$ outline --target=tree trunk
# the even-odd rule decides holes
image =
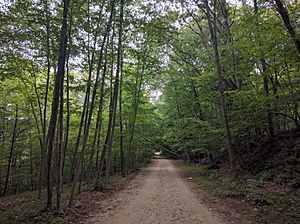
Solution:
[[[133,108],[133,115],[132,120],[129,124],[129,141],[128,145],[127,154],[125,162],[125,169],[128,174],[130,170],[133,166],[133,140],[135,129],[137,114],[138,114],[139,104],[141,93],[143,83],[145,66],[146,60],[146,50],[147,52],[146,45],[148,43],[144,43],[145,45],[145,49],[143,49],[142,62],[142,68],[140,72],[138,67],[137,73],[141,76],[136,78],[136,82],[134,96],[132,108]]]
[[[29,150],[30,166],[30,190],[33,191],[34,189],[34,183],[33,174],[34,170],[33,159],[34,161],[33,154],[33,150],[32,152],[33,145],[31,140],[32,138],[32,132],[30,131],[29,133]],[[31,122],[30,119],[28,121],[30,130],[31,130],[32,130],[32,128],[30,122]]]
[[[46,50],[47,70],[47,76],[46,83],[43,109],[42,124],[42,137],[41,156],[40,167],[39,186],[39,190],[38,197],[40,200],[42,191],[43,179],[46,173],[46,166],[45,162],[46,156],[46,131],[47,113],[48,95],[49,91],[50,75],[51,68],[50,55],[50,18],[49,13],[48,0],[45,0],[44,3],[45,10],[46,24]]]
[[[103,153],[100,148],[101,137],[101,133],[99,130],[97,140],[97,150],[96,167],[96,186],[98,185],[99,179],[102,173],[101,174],[100,168],[100,166],[102,171],[102,165],[104,157],[104,153]],[[102,72],[106,73],[107,71],[107,49],[106,47],[105,60],[104,67],[104,71]],[[107,47],[109,44],[109,38],[107,38]],[[101,151],[100,159],[99,161],[99,157],[100,151]],[[102,120],[99,121],[102,122]]]
[[[113,101],[112,99],[113,105],[113,111],[112,130],[110,136],[108,151],[107,160],[106,172],[106,176],[108,179],[110,172],[111,164],[112,156],[111,158],[112,153],[112,149],[114,134],[115,127],[116,123],[116,118],[117,106],[119,87],[120,71],[121,67],[122,49],[122,45],[123,25],[123,18],[124,0],[120,0],[120,8],[119,27],[118,47],[117,60],[117,64],[114,88]]]
[[[39,138],[39,143],[41,151],[40,152],[40,158],[39,175],[39,179],[38,194],[38,198],[41,199],[42,189],[43,181],[43,177],[45,169],[44,158],[45,158],[44,156],[45,154],[43,150],[43,139],[40,136]],[[28,92],[30,104],[32,111],[34,119],[37,132],[39,136],[41,135],[41,132],[39,124],[35,110],[30,94]],[[25,86],[26,88],[26,85]]]
[[[1,131],[2,129],[2,142],[1,153],[0,155],[2,159],[4,154],[5,148],[6,139],[5,132],[6,134],[5,123],[6,123],[5,120],[6,120],[5,117],[5,112],[6,108],[4,108],[3,111],[2,122],[2,126]],[[2,191],[2,178],[0,178],[0,194]],[[2,177],[2,165],[0,165],[0,177]],[[4,102],[6,106],[6,97],[4,101]]]
[[[95,189],[98,189],[99,185],[100,178],[102,174],[103,167],[105,158],[107,154],[107,150],[110,138],[111,131],[112,127],[113,107],[113,79],[114,69],[113,71],[114,63],[114,53],[113,48],[115,32],[114,31],[114,27],[113,29],[111,41],[111,60],[110,79],[110,94],[109,113],[109,117],[107,130],[105,140],[103,146],[103,147],[100,158],[98,171],[96,176]],[[109,43],[109,41],[107,44],[108,47]],[[106,166],[107,168],[107,163]]]
[[[172,76],[171,78],[175,94],[175,99],[177,115],[177,119],[181,119],[184,118],[180,108],[180,106],[178,98],[179,98],[177,92],[177,85],[176,87],[175,82]],[[182,158],[188,162],[189,164],[190,162],[190,160],[188,151],[186,142],[186,138],[184,136],[180,138],[180,141],[182,141],[183,147]],[[180,123],[180,130],[183,131],[183,126],[181,122]]]
[[[268,78],[266,74],[267,68],[267,64],[265,59],[263,50],[261,50],[261,54],[260,63],[262,68],[263,82],[264,90],[267,97],[269,96],[269,85]],[[270,137],[274,137],[275,135],[274,131],[273,120],[270,108],[270,104],[268,101],[267,106],[268,110],[267,115],[268,129]],[[254,0],[254,11],[256,15],[258,12],[258,5],[257,0]],[[260,41],[258,41],[258,45],[260,46],[261,45]],[[266,100],[269,101],[269,99]]]
[[[267,113],[268,129],[270,137],[275,137],[274,129],[273,125],[273,121],[270,106],[269,99],[267,99],[267,105],[268,111]],[[268,98],[269,96],[269,83],[268,78],[267,78],[265,73],[266,71],[266,64],[264,58],[261,59],[261,60],[263,75],[264,75],[263,80],[263,84],[265,93]]]
[[[215,62],[216,66],[218,79],[218,83],[220,95],[221,106],[225,129],[226,133],[228,150],[230,163],[232,169],[234,169],[235,165],[235,161],[234,148],[232,141],[231,132],[228,119],[227,108],[225,99],[224,86],[223,81],[222,72],[219,54],[218,44],[216,32],[216,27],[213,27],[213,23],[211,15],[211,10],[209,5],[208,0],[204,0],[204,2],[206,10],[207,19],[209,28],[211,41],[213,46]]]
[[[71,37],[72,29],[72,6],[70,9],[70,14],[68,36],[67,56],[66,57],[66,108],[67,112],[66,121],[66,129],[64,139],[63,151],[62,170],[62,175],[64,175],[64,172],[65,162],[68,146],[69,137],[70,115],[70,77],[69,70],[70,72],[69,64],[69,60],[71,52],[72,41]]]
[[[298,52],[298,57],[300,53],[300,41],[297,37],[297,35],[294,28],[291,23],[288,12],[284,6],[281,0],[275,0],[276,8],[276,9],[280,15],[283,21],[287,31],[291,37],[293,41]]]
[[[94,134],[93,143],[91,151],[89,160],[88,173],[88,181],[89,181],[92,175],[93,169],[93,160],[94,156],[95,148],[97,148],[97,160],[96,160],[98,163],[99,150],[101,134],[102,126],[102,117],[104,100],[105,92],[105,81],[107,69],[107,50],[106,48],[105,55],[105,59],[102,77],[101,79],[100,98],[98,106],[98,109],[95,132]],[[109,40],[109,38],[106,39]],[[97,163],[96,166],[97,168]]]
[[[112,23],[113,16],[114,12],[114,0],[113,0],[112,4],[111,9],[109,20],[107,24],[106,30],[102,41],[100,53],[98,60],[97,67],[97,71],[95,80],[95,84],[93,90],[90,106],[89,114],[88,115],[87,124],[85,128],[83,137],[82,148],[81,152],[77,169],[75,173],[74,183],[73,183],[69,202],[69,206],[72,207],[74,201],[76,188],[78,182],[81,176],[85,153],[89,131],[92,116],[94,107],[95,98],[98,86],[100,71],[100,70],[102,63],[103,55],[106,39],[109,34]]]
[[[46,208],[51,208],[52,202],[53,185],[52,174],[52,154],[55,135],[55,131],[56,127],[58,111],[60,94],[60,90],[64,79],[65,67],[66,52],[67,44],[67,22],[68,16],[69,0],[63,0],[63,14],[61,31],[60,38],[59,51],[58,66],[58,70],[55,79],[54,89],[53,93],[52,108],[50,121],[48,130],[47,139],[48,152],[47,165],[47,203]]]
[[[122,94],[123,76],[123,57],[121,57],[121,61],[120,78],[120,85],[119,102],[119,116],[120,134],[120,158],[121,170],[121,174],[124,178],[125,176],[125,159],[124,155],[123,138],[123,124],[122,107]]]
[[[18,105],[16,105],[15,121],[14,126],[12,138],[10,152],[8,163],[7,173],[6,176],[4,188],[3,192],[3,196],[5,196],[7,191],[8,185],[9,180],[10,176],[11,165],[13,156],[15,142],[16,140],[16,132],[18,120]]]
[[[91,59],[90,56],[90,47],[88,47],[88,59],[89,69],[88,73],[89,73],[86,87],[86,91],[81,118],[81,119],[78,132],[76,144],[74,149],[73,156],[71,164],[70,173],[69,183],[73,182],[75,173],[75,169],[77,160],[77,153],[79,148],[81,137],[83,125],[86,126],[88,112],[88,108],[90,96],[91,80],[92,74],[94,67],[94,58],[97,41],[98,35],[98,27],[100,26],[101,22],[98,21],[96,31],[94,35],[94,41],[93,45]],[[105,0],[103,0],[101,6],[99,19],[101,17],[103,8],[104,6]],[[89,5],[88,8],[88,16],[90,16],[89,13]],[[88,34],[88,43],[89,41],[89,32]]]
[[[60,84],[60,103],[59,107],[58,128],[58,143],[57,162],[57,198],[56,205],[57,213],[60,214],[61,214],[62,210],[61,205],[61,195],[62,191],[63,175],[62,170],[63,172],[63,153],[64,155],[63,148],[63,127],[64,103],[63,84],[63,80]]]
[[[123,16],[124,8],[124,0],[121,0],[120,5],[121,3],[120,14],[120,37],[119,35],[120,41],[119,45],[120,49],[120,53],[118,49],[118,63],[120,67],[120,82],[119,105],[119,115],[120,135],[120,154],[121,172],[122,176],[125,177],[125,160],[124,156],[123,137],[123,127],[122,108],[122,95],[123,75],[123,58],[122,41],[121,39],[123,31],[123,20],[124,14]]]

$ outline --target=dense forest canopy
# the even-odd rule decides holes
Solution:
[[[205,158],[213,162],[220,158],[227,158],[232,170],[242,168],[245,161],[242,156],[258,139],[275,137],[281,132],[300,127],[299,103],[300,99],[300,33],[299,0],[257,0],[249,1],[203,0],[171,0],[167,1],[151,0],[88,0],[82,1],[68,0],[58,1],[38,0],[6,1],[2,0],[0,10],[0,95],[0,191],[2,195],[13,194],[20,192],[38,190],[41,198],[47,191],[47,207],[51,209],[55,198],[57,211],[61,211],[61,194],[66,184],[72,187],[69,205],[72,206],[76,194],[81,192],[83,184],[98,189],[103,181],[113,175],[125,175],[150,160],[155,150],[164,150],[192,162]]]

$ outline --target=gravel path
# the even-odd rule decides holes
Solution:
[[[139,174],[129,185],[126,189],[120,192],[114,197],[103,202],[104,209],[98,214],[94,214],[86,223],[113,224],[202,224],[224,224],[201,202],[201,198],[192,191],[191,184],[180,175],[178,168],[174,165],[172,161],[165,159],[155,159],[151,165],[141,170]]]

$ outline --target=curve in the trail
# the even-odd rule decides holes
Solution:
[[[201,198],[192,191],[188,182],[181,176],[177,167],[175,167],[172,161],[165,159],[156,159],[147,167],[143,169],[127,188],[119,193],[112,199],[106,202],[109,208],[104,212],[100,212],[89,219],[86,223],[113,224],[202,224],[219,224],[223,223],[219,218],[212,214],[206,206],[201,203]]]

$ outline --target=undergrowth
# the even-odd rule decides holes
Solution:
[[[273,183],[265,182],[258,178],[252,177],[253,178],[248,178],[241,175],[226,175],[222,174],[217,170],[209,170],[207,166],[196,164],[187,164],[182,161],[178,161],[178,164],[182,169],[187,177],[192,177],[194,182],[210,195],[219,198],[232,198],[236,200],[241,200],[246,203],[250,203],[256,212],[256,223],[277,224],[296,224],[300,223],[300,193],[299,189],[287,189],[280,186],[273,185]]]
[[[56,214],[54,210],[45,211],[45,196],[39,200],[37,191],[27,192],[21,194],[8,196],[0,198],[0,224],[14,224],[18,223],[27,224],[35,223],[40,224],[51,224],[70,223],[74,223],[88,213],[96,209],[95,201],[101,200],[125,187],[128,182],[137,174],[133,173],[124,178],[119,176],[113,176],[108,179],[103,178],[101,182],[101,188],[96,191],[91,191],[93,188],[91,184],[83,184],[82,189],[83,191],[81,195],[78,195],[75,206],[71,209],[66,207],[70,194],[70,187],[65,186],[63,191],[62,198],[64,206],[64,212],[60,215]],[[77,208],[76,204],[80,205]]]

